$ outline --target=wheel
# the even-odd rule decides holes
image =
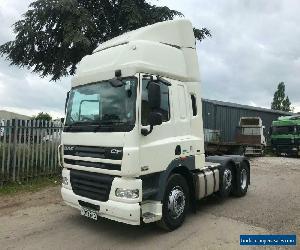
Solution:
[[[220,174],[220,188],[218,192],[218,195],[223,198],[227,197],[229,196],[231,192],[233,187],[232,188],[233,178],[233,173],[232,166],[230,165],[228,165],[221,169]]]
[[[158,225],[168,231],[174,230],[181,226],[184,221],[188,207],[189,203],[189,191],[187,183],[185,179],[181,174],[175,174],[169,177],[164,196],[163,201],[162,213],[162,217],[161,221],[159,221]]]
[[[240,167],[237,171],[236,176],[237,174],[235,183],[232,194],[238,197],[241,197],[245,195],[246,195],[249,183],[249,168],[246,163],[241,163]]]

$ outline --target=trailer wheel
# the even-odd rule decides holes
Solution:
[[[233,192],[232,192],[234,196],[241,197],[245,195],[246,195],[249,183],[249,168],[246,163],[242,163],[239,169],[237,169],[235,185],[234,184]]]
[[[232,191],[233,187],[232,188],[233,180],[233,173],[232,166],[228,164],[229,165],[224,166],[220,171],[220,188],[218,192],[218,195],[223,198],[228,197]]]
[[[189,202],[189,191],[187,183],[185,179],[181,174],[175,174],[169,177],[164,196],[163,202],[162,215],[162,219],[158,223],[158,225],[168,231],[174,230],[181,226],[184,221],[188,206]]]

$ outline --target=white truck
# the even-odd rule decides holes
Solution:
[[[66,115],[62,139],[62,143],[59,147],[60,163],[63,167],[61,193],[64,201],[69,205],[80,210],[82,215],[95,219],[102,217],[133,225],[155,222],[168,230],[174,230],[182,224],[188,209],[196,210],[196,201],[215,193],[223,197],[230,195],[242,196],[246,194],[250,179],[250,164],[243,156],[212,156],[205,159],[200,82],[200,78],[196,46],[192,25],[187,19],[162,22],[127,33],[102,44],[90,55],[85,56],[79,64],[76,75],[72,80],[72,88],[66,100]]]

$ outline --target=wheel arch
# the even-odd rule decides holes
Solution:
[[[238,155],[225,155],[223,156],[210,156],[206,158],[206,161],[215,163],[219,163],[221,166],[221,168],[227,166],[231,165],[233,167],[234,175],[237,176],[236,174],[238,169],[245,163],[249,171],[248,180],[250,186],[250,163],[248,159],[246,157]]]
[[[192,204],[195,199],[195,182],[194,177],[192,172],[195,168],[195,157],[191,156],[184,159],[177,159],[171,162],[165,171],[160,175],[158,185],[159,189],[157,194],[156,196],[156,200],[162,201],[164,197],[167,182],[169,178],[172,174],[178,174],[182,175],[185,179],[189,188],[190,204]]]

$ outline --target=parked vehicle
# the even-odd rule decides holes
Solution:
[[[3,137],[4,136],[5,128],[5,121],[4,120],[0,120],[0,137]]]
[[[272,122],[271,135],[271,144],[273,152],[279,156],[281,155],[294,156],[300,156],[300,114],[295,116],[289,116],[281,117],[277,120]]]
[[[182,224],[189,208],[196,210],[196,201],[215,193],[223,197],[230,195],[242,196],[246,195],[250,179],[250,164],[243,156],[212,156],[205,159],[199,68],[192,24],[186,19],[159,23],[130,32],[102,44],[90,55],[84,57],[78,66],[77,74],[72,81],[72,88],[67,98],[66,116],[62,138],[62,144],[59,148],[60,161],[62,166],[62,197],[67,204],[81,210],[81,214],[96,220],[99,216],[133,225],[155,222],[168,230],[174,230]]]
[[[259,156],[263,155],[266,144],[266,140],[264,134],[264,127],[262,123],[262,119],[259,117],[240,117],[239,125],[236,129],[235,136],[235,141],[227,142],[221,141],[221,136],[220,130],[209,130],[205,129],[205,150],[207,155],[216,154],[236,154],[248,156]]]

